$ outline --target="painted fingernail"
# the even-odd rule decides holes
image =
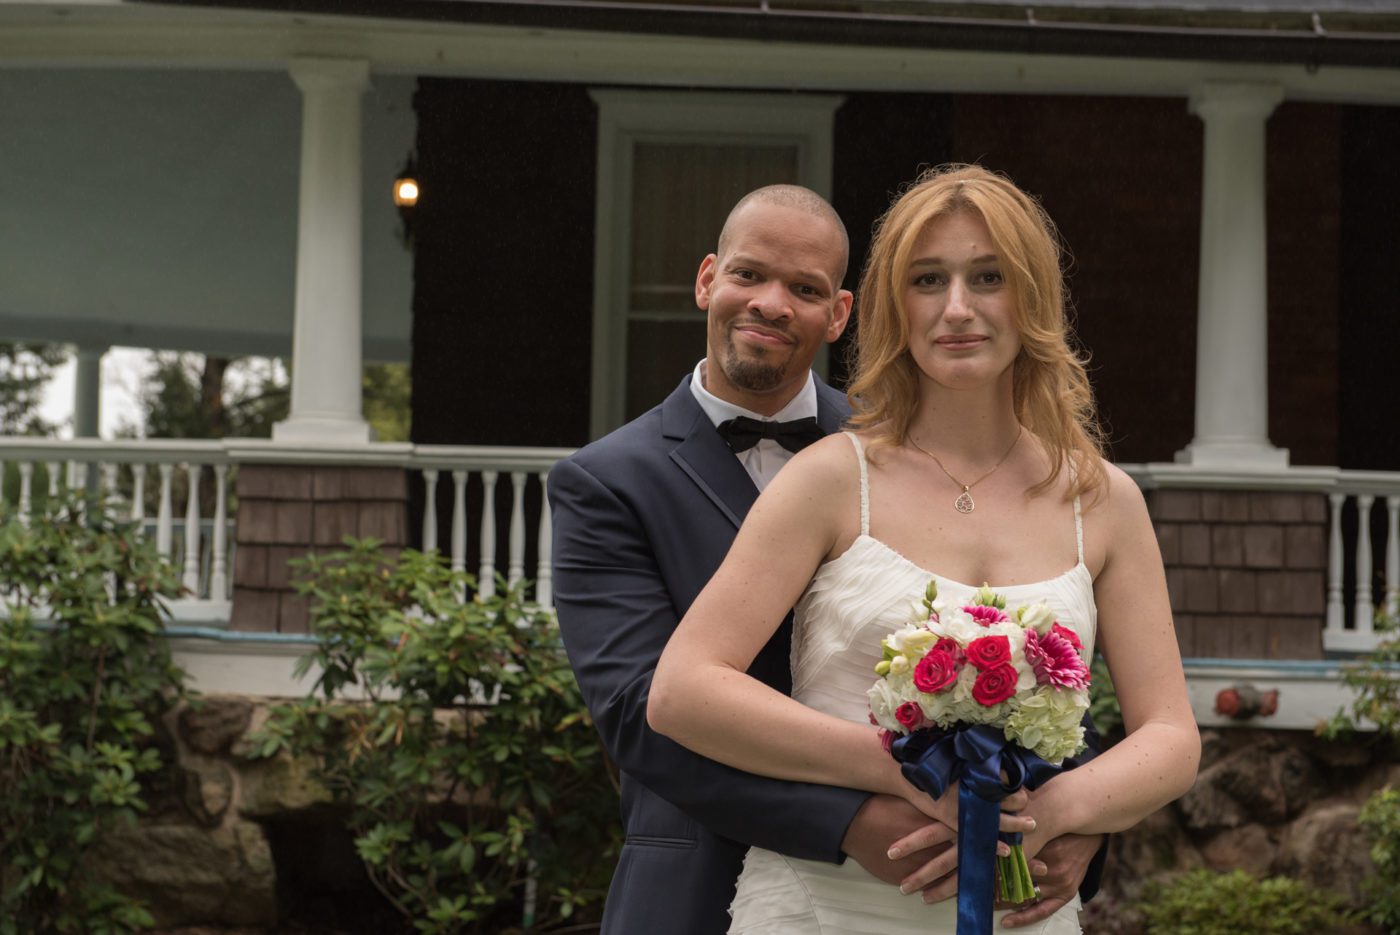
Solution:
[[[900,891],[902,895],[907,895],[913,891],[912,887],[906,884],[900,884]]]
[[[1029,830],[1034,830],[1036,827],[1036,822],[1034,818],[1027,818],[1028,826]]]
[[[1008,857],[1010,853],[1010,849],[1009,846],[1002,842],[998,842],[997,847],[997,852],[1000,857]]]
[[[891,860],[898,860],[902,855],[902,851],[896,847],[891,847],[887,853],[887,857]]]

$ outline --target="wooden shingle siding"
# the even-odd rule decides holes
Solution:
[[[301,633],[309,629],[309,604],[294,592],[290,561],[308,554],[336,552],[345,536],[382,539],[386,558],[391,559],[407,544],[407,472],[398,468],[324,467],[265,465],[243,465],[238,474],[237,550],[234,571],[234,594],[230,628],[237,630]]]
[[[1172,490],[1150,491],[1148,500],[1164,562],[1182,656],[1198,658],[1317,659],[1322,657],[1322,631],[1325,621],[1327,550],[1327,504],[1323,494]]]

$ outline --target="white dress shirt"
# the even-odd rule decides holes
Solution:
[[[818,416],[818,403],[814,380],[810,372],[804,386],[789,403],[773,416],[766,416],[740,407],[717,397],[704,388],[705,359],[696,365],[691,384],[691,390],[698,403],[715,426],[730,419],[745,416],[760,421],[789,421]],[[774,440],[765,438],[758,441],[752,448],[735,454],[761,492],[794,454]]]

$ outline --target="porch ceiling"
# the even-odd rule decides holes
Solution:
[[[301,96],[286,74],[252,72],[37,69],[0,71],[0,337],[64,341],[93,345],[119,344],[228,354],[286,355],[291,349],[296,251]],[[398,221],[390,200],[391,182],[413,143],[412,79],[381,75],[366,96],[364,140],[364,315],[366,355],[377,360],[406,359],[410,326],[411,258],[396,238]]]

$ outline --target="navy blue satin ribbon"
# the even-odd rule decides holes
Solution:
[[[999,728],[984,725],[959,727],[951,731],[925,729],[895,740],[891,752],[901,764],[901,772],[911,784],[937,799],[956,782],[960,783],[958,843],[959,854],[958,935],[991,935],[995,888],[995,845],[998,838],[1012,845],[1021,843],[1020,832],[999,832],[1000,801],[1021,788],[1035,789],[1063,770],[1007,739]]]

